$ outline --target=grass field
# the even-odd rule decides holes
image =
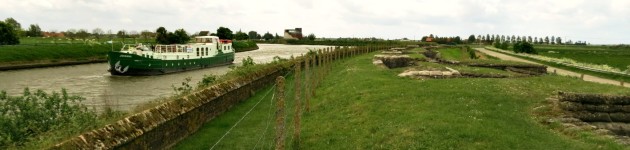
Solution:
[[[615,74],[598,72],[580,69],[573,67],[563,65],[555,63],[538,60],[531,58],[515,55],[508,53],[497,51],[504,54],[520,58],[539,63],[545,65],[555,67],[562,69],[568,70],[573,72],[591,75],[603,78],[605,78],[619,81],[630,82],[630,76]]]
[[[20,39],[20,45],[6,45],[0,46],[0,65],[14,65],[36,63],[51,63],[63,61],[101,60],[105,60],[108,51],[121,49],[123,42],[128,44],[137,43],[147,43],[154,44],[154,40],[150,39],[146,40],[142,38],[133,39],[129,38],[124,39],[120,38],[113,38],[113,44],[108,44],[109,38],[93,39],[78,39],[72,40],[65,38],[54,38],[26,37]],[[254,41],[234,41],[234,47],[238,52],[258,49],[258,47]]]
[[[107,52],[111,50],[111,45],[99,45],[77,44],[60,44],[58,45],[30,45],[0,46],[0,64],[16,64],[34,62],[52,62],[64,60],[77,60],[100,59],[106,59]],[[120,45],[119,45],[113,48],[120,48]]]
[[[478,78],[428,79],[420,80],[396,77],[406,68],[390,69],[381,69],[371,64],[372,54],[336,62],[331,72],[316,91],[317,95],[311,102],[311,112],[305,113],[302,119],[302,134],[300,149],[527,149],[628,149],[609,140],[586,132],[579,132],[572,136],[567,136],[556,132],[549,127],[538,123],[540,116],[533,116],[534,108],[546,103],[545,99],[560,91],[619,94],[630,94],[629,90],[614,86],[585,82],[575,78],[552,75],[523,78],[490,79]],[[221,138],[224,133],[260,100],[260,102],[239,125],[223,138],[216,148],[223,149],[273,149],[273,106],[271,93],[265,97],[266,89],[212,121],[205,124],[200,130],[177,145],[174,149],[208,149]],[[294,148],[292,144],[292,121],[287,119],[287,148]],[[293,111],[289,106],[287,113]]]
[[[595,64],[606,65],[622,70],[630,69],[630,47],[622,47],[600,46],[585,46],[563,45],[535,45],[536,50],[538,51],[540,55],[557,58],[567,58],[575,60],[579,62],[583,62]]]
[[[80,39],[72,40],[64,38],[51,38],[29,37],[20,38],[20,45],[6,45],[0,46],[0,65],[10,65],[36,63],[46,63],[64,61],[101,60],[106,59],[107,52],[113,50],[111,49],[117,50],[121,48],[123,39],[118,38],[114,39],[113,45],[105,43],[110,39],[101,38],[100,40],[93,39],[89,40],[82,40]],[[125,43],[134,43],[135,41],[142,42],[140,39],[132,40],[134,39],[125,39]]]

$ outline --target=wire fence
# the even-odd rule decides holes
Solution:
[[[305,55],[290,60],[292,67],[291,74],[287,74],[283,76],[279,76],[272,88],[268,91],[244,114],[215,142],[210,149],[217,149],[226,139],[225,137],[230,135],[249,114],[265,99],[267,98],[271,91],[275,91],[268,103],[269,108],[264,110],[256,110],[256,112],[265,113],[267,117],[258,125],[249,131],[254,132],[263,131],[255,134],[255,140],[252,145],[252,149],[266,149],[270,148],[279,149],[283,149],[287,148],[294,149],[299,149],[301,146],[302,115],[312,112],[312,99],[317,94],[316,90],[322,83],[333,68],[337,61],[342,61],[348,58],[367,53],[392,47],[389,45],[370,45],[372,46],[330,47],[311,51]],[[271,139],[268,132],[271,130],[275,131],[275,136]],[[275,122],[273,129],[270,129],[271,122]],[[275,112],[275,118],[271,116],[274,116],[271,112]],[[287,124],[287,122],[292,122],[292,124]],[[239,138],[230,138],[232,140]]]

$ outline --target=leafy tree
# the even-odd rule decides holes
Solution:
[[[248,32],[248,35],[249,39],[260,39],[256,36],[258,35],[256,31],[252,31]]]
[[[453,40],[454,43],[457,44],[461,44],[462,42],[461,38],[458,36],[456,36]]]
[[[280,37],[276,32],[274,38],[275,39],[281,39],[283,37]]]
[[[221,39],[233,39],[233,32],[228,28],[223,27],[219,27],[217,30],[217,36]]]
[[[0,21],[0,45],[16,45],[20,43],[19,38],[15,30],[12,25],[8,24],[4,22]]]
[[[5,19],[5,23],[13,27],[14,31],[14,32],[17,36],[21,36],[23,35],[22,31],[21,24],[15,20],[16,19],[10,17]]]
[[[262,36],[260,34],[256,34],[256,39],[262,39]]]
[[[140,34],[144,39],[144,41],[147,41],[149,37],[153,36],[153,33],[148,30],[144,30],[140,32]]]
[[[316,39],[316,36],[312,33],[308,35],[307,38],[308,40],[313,41]]]
[[[544,40],[545,45],[546,44],[549,44],[549,37],[547,35]]]
[[[476,41],[475,35],[473,34],[474,35],[470,35],[468,39],[468,43],[472,43]]]
[[[561,37],[556,37],[556,44],[562,44],[562,40]]]
[[[168,39],[173,39],[175,40],[169,42],[173,43],[184,44],[188,42],[191,38],[188,35],[184,29],[178,29],[172,34],[174,37]]]
[[[127,31],[123,30],[119,30],[116,35],[118,38],[126,38],[127,36]]]
[[[486,43],[491,42],[490,35],[491,34],[486,34]]]
[[[263,35],[263,39],[267,40],[265,41],[269,40],[274,39],[274,36],[268,32]]]
[[[31,24],[25,34],[27,35],[25,36],[36,37],[40,37],[42,36],[42,32],[40,27],[36,24]]]
[[[64,31],[64,35],[72,40],[75,40],[77,31],[76,29],[68,29],[65,33]]]
[[[122,43],[126,42],[125,41],[125,38],[127,38],[127,31],[123,30],[119,30],[116,35],[118,38],[122,38]]]
[[[88,37],[90,36],[88,35],[90,35],[86,29],[79,29],[76,33],[76,37],[79,38],[84,39]]]
[[[96,28],[92,30],[92,35],[98,40],[103,36],[104,32],[101,28]]]
[[[249,38],[248,34],[247,34],[243,32],[239,31],[234,35],[234,39],[239,40],[245,40],[249,39]]]
[[[159,27],[156,31],[156,43],[161,44],[169,44],[168,33],[168,31],[163,27]]]
[[[132,38],[132,40],[133,38],[135,42],[135,39],[139,37],[139,33],[137,31],[133,30],[129,32],[128,37]]]

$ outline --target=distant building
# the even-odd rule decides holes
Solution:
[[[431,37],[427,37],[424,42],[433,42],[433,38]]]
[[[199,36],[209,36],[210,34],[210,32],[208,31],[200,31],[198,35]]]
[[[303,38],[302,29],[303,28],[297,28],[293,29],[285,29],[284,34],[284,39],[301,39]]]
[[[66,36],[62,33],[48,32],[43,32],[43,37],[53,37],[62,38]]]

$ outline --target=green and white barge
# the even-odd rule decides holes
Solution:
[[[199,36],[194,38],[194,43],[181,44],[161,45],[150,46],[139,44],[130,44],[124,45],[120,51],[109,51],[108,56],[109,70],[112,75],[134,76],[141,75],[157,75],[184,71],[216,66],[232,64],[235,53],[231,40],[222,40],[215,36]]]

